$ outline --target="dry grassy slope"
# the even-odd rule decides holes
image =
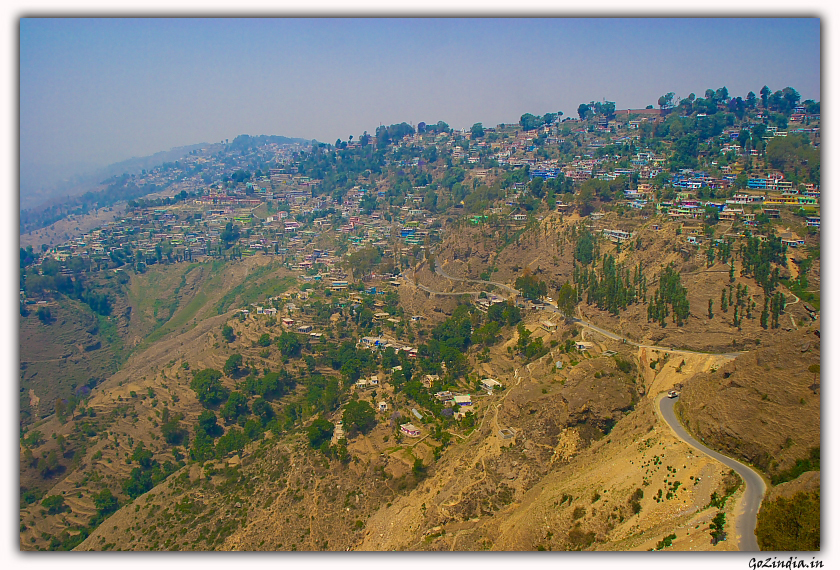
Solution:
[[[592,305],[581,305],[581,311],[586,319],[611,330],[615,330],[635,340],[645,343],[707,351],[750,350],[784,336],[787,330],[803,327],[812,322],[802,303],[795,301],[795,297],[782,287],[789,304],[780,319],[781,329],[763,329],[760,325],[760,315],[764,297],[754,280],[737,276],[735,287],[739,284],[748,286],[756,305],[751,318],[743,318],[740,330],[732,325],[733,311],[731,306],[725,314],[720,309],[720,292],[729,285],[728,269],[726,265],[718,264],[710,268],[683,268],[681,281],[687,290],[692,313],[684,327],[677,327],[670,319],[666,319],[666,328],[661,328],[659,324],[647,321],[647,305],[641,304],[632,305],[616,318]],[[708,301],[711,297],[713,301],[713,319],[708,319]],[[649,285],[649,294],[657,287]],[[736,276],[741,264],[736,262]]]
[[[770,489],[765,499],[765,504],[774,501],[780,497],[784,497],[790,499],[798,493],[803,492],[811,492],[820,490],[821,480],[821,471],[809,471],[804,473],[794,480],[780,484]]]
[[[354,545],[359,535],[356,520],[362,526],[370,513],[399,491],[412,488],[412,476],[403,477],[416,456],[431,464],[431,449],[435,444],[427,445],[428,441],[394,447],[392,430],[383,424],[367,437],[356,438],[350,445],[351,452],[360,460],[346,468],[336,464],[326,465],[316,452],[306,450],[304,445],[297,447],[271,442],[266,444],[266,459],[260,457],[260,452],[245,455],[240,477],[247,477],[247,499],[232,492],[231,485],[205,483],[193,493],[192,488],[198,484],[175,480],[156,490],[161,511],[147,518],[144,505],[136,516],[130,507],[115,515],[82,548],[100,548],[111,542],[126,548],[171,548],[174,544],[156,540],[158,536],[173,537],[179,548],[274,549],[322,549],[343,550]],[[247,512],[246,523],[222,543],[195,542],[205,522],[167,520],[172,510],[165,489],[178,486],[179,492],[191,496],[200,492],[202,503],[216,506],[216,515],[208,516],[209,529],[224,524],[230,513],[240,514]],[[289,453],[291,465],[308,466],[278,480],[276,473],[264,481],[259,474],[280,460],[278,454]],[[143,535],[129,531],[139,520],[144,529]],[[384,480],[378,467],[382,467],[393,478]],[[182,536],[179,528],[191,527]],[[240,502],[241,511],[236,511],[235,502]]]
[[[772,344],[764,345],[716,371],[698,375],[687,382],[678,405],[684,421],[692,431],[709,445],[723,452],[750,462],[769,474],[788,469],[799,459],[808,458],[810,448],[820,446],[820,390],[815,394],[811,389],[815,376],[807,370],[809,366],[820,363],[820,338],[813,333],[819,330],[818,322],[808,327],[781,335]]]
[[[30,526],[21,536],[22,546],[31,547],[40,544],[40,532],[57,533],[74,524],[86,524],[89,516],[94,510],[92,494],[105,487],[118,491],[122,480],[128,476],[133,466],[126,464],[126,458],[137,443],[142,441],[161,463],[174,458],[160,437],[158,415],[164,406],[183,414],[188,425],[194,424],[202,408],[189,387],[190,375],[180,368],[181,362],[188,360],[201,367],[210,366],[221,367],[214,345],[219,327],[225,316],[209,319],[178,338],[160,341],[147,351],[132,357],[120,371],[94,390],[88,404],[97,414],[97,436],[83,436],[77,430],[82,418],[60,424],[54,416],[38,428],[46,435],[59,434],[71,441],[84,438],[85,449],[76,469],[71,466],[63,473],[53,479],[53,485],[47,494],[60,494],[73,499],[71,515],[36,517],[40,509],[38,503],[21,511],[21,518]],[[48,450],[56,445],[48,438],[47,444],[37,451]],[[21,478],[38,476],[25,470]],[[148,389],[154,390],[155,398],[148,397]],[[103,453],[99,459],[92,459],[97,452]]]
[[[612,358],[585,358],[575,366],[557,351],[527,368],[513,362],[505,349],[516,341],[514,331],[506,331],[509,341],[493,348],[491,362],[478,365],[480,375],[494,376],[513,389],[505,395],[476,397],[479,426],[465,441],[449,447],[432,466],[432,450],[440,444],[432,439],[395,445],[392,428],[381,425],[369,436],[352,440],[349,450],[359,460],[346,467],[329,463],[293,437],[253,446],[238,465],[202,480],[200,467],[186,469],[111,517],[81,547],[100,550],[110,543],[119,548],[278,549],[518,549],[583,547],[594,537],[593,549],[646,549],[680,526],[674,549],[709,549],[708,520],[716,513],[704,508],[712,491],[721,489],[721,466],[694,454],[656,420],[652,400],[655,394],[721,363],[719,356],[668,356],[649,350],[638,351],[638,376],[619,374]],[[131,468],[123,463],[130,441],[143,440],[161,462],[170,457],[156,438],[155,414],[164,403],[185,414],[186,424],[193,424],[201,408],[188,386],[190,376],[179,367],[186,360],[193,370],[210,366],[220,369],[229,354],[235,351],[260,368],[279,365],[275,348],[265,360],[251,344],[266,328],[256,320],[232,321],[238,338],[231,346],[219,342],[219,328],[229,315],[211,318],[213,305],[228,289],[242,281],[260,258],[250,258],[213,281],[201,280],[209,294],[193,328],[185,326],[131,358],[123,369],[95,392],[91,404],[102,419],[122,404],[129,404],[127,416],[116,415],[107,426],[110,435],[93,437],[79,470],[56,484],[53,492],[64,493],[74,513],[40,519],[24,509],[23,517],[31,527],[21,534],[22,547],[30,547],[43,530],[54,534],[75,521],[84,523],[92,511],[91,493],[105,486],[115,489]],[[401,297],[423,311],[440,302],[402,286]],[[665,481],[682,481],[675,498],[658,504],[653,498]],[[564,339],[569,332],[538,333],[539,313],[526,316],[526,326],[547,341]],[[418,486],[409,472],[416,456],[431,466],[428,475]],[[636,488],[644,488],[641,514],[634,515],[627,499]],[[588,333],[587,338],[630,357],[629,348]],[[42,429],[70,434],[73,425],[58,426],[54,421]],[[518,435],[510,441],[498,436],[501,426],[515,429]],[[150,387],[157,393],[158,407],[142,396]],[[386,399],[407,414],[406,403],[390,396]],[[572,522],[576,507],[585,509],[587,514]],[[554,372],[554,360],[566,362],[562,372]],[[96,472],[101,481],[84,480],[84,474]],[[597,431],[617,422],[607,437]],[[720,544],[715,549],[732,549],[734,541]],[[630,414],[627,407],[641,395],[641,400]],[[434,276],[423,268],[420,282]],[[100,449],[104,455],[96,462],[90,456]],[[652,359],[660,361],[655,371],[648,366]],[[690,477],[702,477],[696,487]]]
[[[371,465],[329,463],[315,452],[299,437],[290,437],[280,441],[269,439],[251,445],[241,459],[235,457],[226,464],[209,462],[204,470],[199,466],[188,467],[111,517],[80,546],[78,550],[100,550],[106,547],[137,550],[346,550],[354,544],[372,509],[392,497],[393,493]]]
[[[20,411],[34,421],[53,412],[56,397],[69,397],[72,392],[71,383],[82,387],[92,378],[103,378],[115,371],[115,355],[96,333],[98,326],[97,318],[86,305],[65,297],[59,302],[53,302],[48,306],[54,321],[50,324],[44,324],[37,317],[34,310],[26,317],[20,317],[19,334],[20,360]],[[34,390],[35,398],[39,403],[36,409],[30,405],[30,390]]]
[[[183,414],[185,425],[193,425],[202,409],[189,385],[191,374],[180,367],[182,363],[189,362],[193,370],[210,367],[221,369],[228,356],[237,350],[259,362],[260,367],[278,367],[280,363],[275,350],[268,359],[259,359],[249,340],[240,340],[229,346],[220,341],[220,328],[233,314],[215,315],[214,303],[264,260],[256,257],[230,267],[234,277],[223,273],[213,287],[206,287],[207,295],[194,326],[184,326],[130,357],[121,369],[93,391],[88,406],[96,412],[96,419],[78,418],[61,425],[53,415],[38,427],[47,442],[35,450],[36,456],[58,448],[51,434],[66,436],[70,449],[79,449],[84,442],[83,452],[72,464],[70,456],[60,460],[65,469],[46,482],[40,482],[34,470],[22,465],[21,483],[30,487],[49,485],[48,494],[63,494],[73,510],[70,514],[39,516],[40,505],[36,504],[21,510],[21,519],[29,528],[21,534],[21,547],[28,548],[43,544],[41,532],[57,535],[61,530],[75,524],[85,524],[94,510],[92,494],[106,486],[117,492],[121,480],[128,476],[132,467],[124,462],[136,442],[142,441],[160,462],[174,458],[160,437],[158,415],[164,406]],[[80,423],[92,421],[97,425],[97,436],[86,436],[78,431]],[[238,336],[249,338],[245,332],[250,325],[233,320]],[[176,266],[170,269],[179,281],[182,267]],[[227,387],[233,390],[234,380],[227,378]],[[95,461],[92,455],[101,451],[103,455]],[[155,392],[154,398],[148,396],[149,388]],[[168,283],[170,276],[162,278],[161,283]]]
[[[347,467],[326,461],[295,438],[254,445],[227,473],[220,464],[203,479],[200,467],[187,468],[110,518],[79,549],[331,549],[495,549],[572,548],[586,543],[588,531],[596,534],[595,548],[651,548],[677,524],[692,532],[674,543],[676,548],[709,548],[705,524],[715,514],[709,510],[679,514],[679,507],[701,508],[720,483],[719,469],[681,451],[660,427],[650,431],[655,422],[649,399],[625,417],[622,412],[639,392],[637,384],[664,389],[713,359],[700,355],[677,371],[666,363],[658,373],[642,368],[642,378],[620,374],[611,358],[591,358],[553,373],[553,360],[568,358],[554,353],[516,373],[503,345],[495,348],[493,361],[480,367],[513,388],[508,395],[479,398],[480,427],[461,445],[451,446],[417,487],[408,471],[415,456],[432,465],[431,451],[438,443],[427,439],[411,448],[384,440],[394,432],[383,424],[369,436],[351,441],[350,450],[360,461]],[[136,391],[165,386],[179,395],[178,405],[192,421],[200,409],[179,373],[179,361],[166,360],[184,349],[194,367],[222,366],[214,338],[218,323],[210,322],[144,356],[145,365],[132,358],[123,378],[114,377],[94,405],[102,411],[129,393],[128,378]],[[677,495],[680,499],[657,503],[651,498],[667,473],[664,465],[673,465],[687,490],[689,474],[703,476],[701,484]],[[235,322],[238,338],[232,350],[245,350],[262,328]],[[113,426],[122,441],[135,429],[135,439],[155,429],[144,424]],[[638,486],[645,489],[641,515],[633,516],[626,497]],[[93,511],[84,498],[71,503],[80,522]],[[610,436],[598,438],[597,426],[610,419],[619,419]],[[577,506],[587,509],[578,533],[573,533],[572,513]],[[115,482],[128,474],[126,465],[104,474]],[[501,440],[499,427],[512,427],[517,433],[515,440]],[[114,449],[104,449],[98,471],[105,472]],[[140,420],[152,411],[146,399],[139,404]],[[157,369],[161,375],[137,381],[137,376]],[[666,457],[662,464],[650,464],[653,455]],[[576,498],[555,506],[565,493]],[[536,330],[535,315],[525,321]],[[596,489],[602,496],[592,504]],[[381,469],[392,477],[384,480]]]
[[[584,548],[615,550],[648,549],[674,530],[678,534],[673,549],[722,550],[737,548],[734,540],[711,547],[707,524],[717,511],[706,508],[712,491],[720,491],[725,470],[718,463],[697,454],[674,437],[667,426],[656,421],[652,395],[643,399],[633,411],[621,417],[611,432],[588,446],[583,438],[587,426],[562,424],[569,407],[564,394],[572,379],[563,385],[537,365],[533,374],[512,389],[495,418],[492,405],[481,426],[466,443],[448,451],[425,482],[409,494],[380,509],[368,523],[365,538],[358,548],[365,550],[533,550],[540,547],[558,550]],[[718,357],[699,356],[678,373],[671,367],[643,381],[665,389],[695,370],[717,363]],[[673,499],[655,502],[656,491],[666,488],[665,479],[671,484],[678,479],[682,484]],[[644,490],[640,513],[634,516],[629,499],[637,487]],[[512,427],[518,432],[515,440],[503,440],[498,434],[498,426]],[[601,357],[577,366],[596,366]],[[581,374],[581,378],[592,378],[592,369]],[[588,390],[593,397],[604,390]],[[732,521],[733,499],[728,506]]]
[[[59,220],[48,226],[34,231],[21,234],[19,238],[20,246],[24,248],[30,245],[37,250],[42,244],[53,245],[61,244],[70,239],[78,237],[91,230],[103,226],[108,222],[120,218],[125,211],[125,203],[120,203],[112,207],[102,208],[85,215],[78,215]]]
[[[336,463],[324,466],[325,460],[292,437],[285,443],[267,442],[264,449],[244,454],[240,476],[245,487],[234,493],[235,483],[219,483],[226,477],[218,477],[196,489],[202,468],[192,467],[190,483],[175,476],[150,494],[159,497],[149,503],[160,506],[160,511],[150,515],[130,505],[117,513],[81,547],[99,550],[109,543],[132,549],[168,548],[279,549],[345,549],[351,547],[358,535],[357,521],[363,524],[370,512],[401,489],[413,486],[413,477],[401,477],[408,472],[416,456],[431,464],[433,444],[424,441],[411,448],[394,447],[392,430],[384,422],[367,437],[361,437],[351,442],[350,451],[360,460],[346,467]],[[201,541],[197,536],[209,534],[203,526],[171,514],[176,507],[171,503],[168,489],[177,489],[172,497],[197,496],[198,503],[216,507],[202,512],[211,528],[225,524],[230,513],[239,516],[248,511],[247,520],[257,522],[247,524],[223,541]],[[244,325],[234,320],[237,337],[234,348],[241,351],[265,329],[248,320]],[[305,468],[297,469],[280,481],[275,466],[286,461]],[[169,542],[160,540],[153,527],[166,536],[177,537]],[[385,398],[393,402],[383,387],[377,399]],[[269,505],[261,500],[276,496],[277,502]],[[139,523],[144,532],[133,532],[129,529]],[[380,466],[393,478],[384,481]],[[266,469],[273,474],[266,479],[261,479]],[[181,535],[180,529],[189,525],[190,530]],[[234,504],[250,502],[239,510]],[[140,498],[135,504],[145,505],[146,499]]]
[[[445,296],[431,295],[413,286],[413,274],[409,273],[409,283],[405,283],[399,287],[400,304],[408,316],[419,315],[425,317],[424,324],[431,323],[436,324],[444,320],[447,314],[451,315],[458,304],[459,296]],[[445,292],[452,289],[453,282],[442,278],[430,272],[425,267],[417,272],[418,282],[433,290]]]
[[[368,436],[352,440],[349,450],[359,460],[346,467],[328,463],[298,440],[269,441],[244,454],[241,465],[203,482],[198,466],[173,478],[112,516],[82,545],[82,549],[101,549],[110,544],[126,549],[190,548],[199,549],[324,549],[369,548],[386,515],[387,523],[419,531],[439,525],[457,532],[472,529],[471,518],[488,521],[501,517],[510,501],[518,502],[553,469],[569,460],[600,436],[597,427],[620,417],[635,397],[634,375],[620,374],[612,358],[592,358],[558,372],[552,372],[554,360],[567,358],[555,353],[520,370],[524,379],[520,381],[503,345],[496,347],[492,363],[481,364],[481,370],[514,387],[508,396],[477,397],[481,424],[464,444],[450,447],[417,488],[409,470],[416,456],[430,466],[436,441],[393,443],[393,430],[383,423]],[[233,348],[247,354],[247,345],[263,330],[249,320],[247,326],[235,321],[238,338]],[[180,339],[175,339],[155,357],[168,376],[167,387],[181,384],[170,376],[178,371],[177,361],[170,369],[164,358],[177,351]],[[217,365],[214,349],[207,338],[205,355],[193,351],[189,356],[194,366]],[[415,535],[409,543],[379,547],[422,548],[442,546],[439,541],[426,541]],[[185,386],[178,402],[194,414],[200,409]],[[499,427],[513,427],[518,433],[513,442],[499,439]],[[379,508],[388,514],[366,519]],[[476,547],[468,542],[456,547],[467,550]],[[414,521],[415,512],[425,513],[423,520]],[[532,318],[528,318],[528,328],[536,328]],[[364,535],[356,525],[369,528]],[[130,390],[125,384],[114,389]],[[200,345],[199,338],[189,344]]]
[[[722,263],[706,268],[704,249],[688,245],[685,240],[692,230],[686,229],[679,235],[677,222],[658,222],[660,229],[654,230],[652,221],[628,214],[621,218],[611,212],[602,220],[594,222],[594,229],[618,228],[634,232],[634,243],[620,248],[602,239],[601,254],[611,253],[631,271],[641,262],[647,279],[649,297],[658,287],[658,277],[662,266],[673,262],[681,273],[683,285],[688,288],[691,316],[683,327],[678,327],[668,319],[666,328],[647,321],[647,305],[640,303],[630,306],[616,317],[592,305],[580,304],[583,316],[598,325],[644,343],[689,348],[695,350],[722,351],[755,347],[757,340],[765,344],[789,329],[805,326],[811,321],[802,303],[784,288],[789,304],[780,322],[782,330],[763,330],[759,319],[764,300],[763,293],[753,279],[740,276],[740,263],[736,262],[736,282],[731,286],[746,285],[756,305],[751,319],[743,318],[740,330],[732,325],[733,309],[722,313],[720,301],[721,291],[729,286],[729,267]],[[570,237],[570,227],[581,220],[576,216],[563,217],[554,212],[535,227],[522,233],[518,240],[503,248],[504,230],[466,225],[454,229],[447,237],[438,256],[449,275],[476,279],[494,263],[500,269],[493,273],[492,280],[512,285],[526,267],[540,279],[547,282],[550,297],[565,280],[572,281],[574,241]],[[791,252],[791,260],[807,257],[805,251]],[[713,299],[713,319],[708,319],[708,300]],[[458,283],[455,288],[475,287],[479,285]],[[636,239],[641,240],[641,248],[634,247]]]
[[[20,320],[21,410],[38,419],[52,413],[56,397],[69,397],[72,382],[81,387],[92,378],[105,379],[116,370],[119,346],[111,347],[100,326],[97,334],[97,317],[82,303],[64,297],[49,306],[55,321],[49,325],[41,324],[34,311]],[[113,308],[108,321],[115,326],[116,334],[127,350],[135,349],[155,328],[160,337],[177,329],[183,332],[205,317],[215,316],[214,303],[227,290],[244,280],[249,272],[270,262],[271,258],[256,256],[239,263],[229,263],[221,274],[213,271],[210,264],[196,264],[154,265],[145,274],[132,274],[125,297],[114,297],[111,290]],[[39,406],[37,413],[30,405],[30,389],[34,390]],[[89,278],[113,277],[111,272],[102,272]],[[180,318],[172,319],[178,312]]]

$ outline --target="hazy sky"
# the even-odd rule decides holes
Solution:
[[[820,19],[21,19],[20,24],[20,143],[22,179],[32,163],[49,166],[83,162],[103,165],[192,143],[214,142],[241,134],[274,134],[332,142],[375,130],[379,124],[443,120],[457,128],[517,121],[522,113],[562,112],[571,117],[581,102],[614,100],[618,109],[655,105],[659,96],[671,90],[682,97],[725,85],[733,97],[768,86],[774,91],[792,85],[804,98],[820,99]]]

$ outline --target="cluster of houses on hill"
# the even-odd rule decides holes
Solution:
[[[442,221],[424,205],[431,190],[427,184],[401,193],[396,201],[385,177],[373,183],[369,172],[360,174],[354,186],[338,197],[317,192],[323,182],[300,171],[308,145],[270,143],[248,149],[248,153],[204,150],[194,152],[182,159],[135,176],[137,184],[155,184],[166,189],[162,196],[190,192],[192,197],[173,204],[130,208],[124,217],[46,250],[45,254],[63,262],[72,257],[85,257],[96,270],[131,264],[140,269],[149,264],[262,254],[280,256],[287,265],[314,279],[325,277],[341,282],[337,268],[343,256],[373,245],[391,257],[415,256],[439,237]],[[422,166],[423,159],[404,159],[404,150],[436,148],[454,166],[463,166],[473,187],[504,169],[529,167],[529,177],[550,179],[562,176],[578,184],[590,179],[613,180],[623,175],[636,181],[624,190],[624,204],[634,209],[653,211],[677,220],[703,218],[713,206],[721,220],[754,225],[759,212],[773,220],[784,207],[805,210],[807,227],[820,228],[818,185],[795,184],[776,171],[750,173],[744,190],[726,199],[743,168],[740,164],[724,160],[713,175],[703,170],[683,169],[662,181],[668,170],[666,155],[644,147],[638,131],[644,123],[664,120],[659,110],[633,110],[590,124],[566,118],[527,131],[515,124],[486,128],[484,137],[474,138],[470,130],[410,133],[390,146],[383,158],[386,169]],[[487,214],[507,215],[511,224],[523,224],[529,215],[520,210],[518,196],[527,192],[527,182],[514,182],[506,203],[470,220],[475,224],[487,220]],[[573,136],[584,152],[564,162],[546,155],[544,148],[563,144]],[[729,128],[717,137],[722,154],[746,152],[737,144],[741,129]],[[606,146],[628,143],[636,149],[629,159],[604,152]],[[235,176],[251,163],[273,165],[249,178]],[[612,241],[623,242],[631,237],[624,230],[607,228],[603,234]],[[802,132],[818,143],[818,125],[807,129],[791,126],[790,134]],[[315,244],[327,232],[337,246],[329,251]],[[789,134],[770,125],[765,136],[773,138]],[[374,210],[362,206],[372,195],[380,201]],[[346,148],[357,149],[361,143],[353,140]],[[559,200],[558,211],[570,206]],[[232,235],[227,230],[231,225],[239,230]],[[662,199],[665,194],[676,194],[674,199]],[[699,198],[717,193],[718,199]]]
[[[63,261],[75,256],[88,259],[96,269],[132,264],[139,268],[153,264],[200,260],[227,255],[249,256],[257,254],[278,255],[294,269],[309,273],[319,265],[327,275],[340,260],[333,251],[315,247],[316,239],[327,231],[345,239],[349,253],[374,244],[394,254],[393,236],[399,235],[402,245],[397,253],[409,253],[415,245],[423,248],[430,236],[437,235],[436,220],[409,195],[398,216],[387,220],[377,211],[367,214],[360,211],[359,203],[366,193],[361,190],[349,193],[339,205],[329,196],[315,198],[308,192],[309,198],[292,197],[294,185],[288,190],[252,198],[238,197],[236,191],[222,195],[215,189],[190,201],[164,206],[132,208],[121,218],[45,251],[44,255]],[[239,234],[232,241],[224,234],[229,224],[237,227]],[[235,254],[228,249],[235,246]]]
[[[468,413],[474,411],[474,403],[473,396],[467,393],[454,393],[448,390],[435,392],[434,398],[444,406],[443,415],[457,420],[462,418]],[[380,388],[388,379],[387,375],[381,379],[378,373],[370,376],[358,379],[354,385],[354,389],[361,390]],[[402,423],[399,431],[407,437],[421,437],[421,430],[412,423]],[[502,387],[501,383],[494,379],[486,378],[481,381],[481,388],[491,394]],[[431,389],[434,384],[440,381],[440,377],[436,375],[424,375],[422,381],[424,388]],[[383,413],[388,411],[389,406],[383,399],[376,403],[376,410]],[[410,413],[419,421],[423,420],[424,414],[413,407]],[[391,369],[392,373],[402,369],[401,365]],[[336,428],[340,428],[340,421]]]

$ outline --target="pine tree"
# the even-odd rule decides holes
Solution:
[[[687,289],[681,285],[680,275],[672,264],[664,268],[659,280],[661,285],[655,292],[649,310],[649,319],[659,320],[660,326],[665,327],[665,318],[673,313],[671,320],[681,327],[690,315],[690,307],[687,295]],[[667,309],[670,304],[671,310]]]
[[[766,329],[768,328],[769,312],[769,298],[765,295],[764,302],[764,306],[760,316],[760,323],[763,328]]]
[[[784,312],[785,304],[786,304],[784,296],[781,292],[776,292],[772,297],[770,305],[772,321],[772,328],[779,328],[779,317]]]

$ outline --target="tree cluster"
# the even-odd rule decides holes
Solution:
[[[761,551],[820,551],[820,535],[821,516],[820,501],[820,489],[812,492],[798,492],[792,498],[781,497],[764,503],[759,513],[755,532]]]
[[[563,115],[562,111],[557,113],[547,113],[542,116],[536,116],[529,113],[523,114],[520,118],[519,124],[523,130],[528,131],[536,129],[544,125],[551,125],[558,117]]]
[[[545,282],[537,278],[526,269],[525,273],[516,279],[514,286],[521,294],[525,298],[534,301],[538,301],[547,295],[547,286]]]
[[[579,269],[576,264],[573,273],[573,278],[582,291],[586,291],[586,303],[592,304],[615,315],[624,310],[631,304],[637,302],[638,297],[645,294],[646,282],[640,266],[635,268],[632,277],[629,269],[616,262],[612,254],[604,254],[600,271],[585,266]]]
[[[658,321],[663,328],[666,318],[671,314],[673,322],[680,326],[684,324],[690,314],[690,306],[687,296],[687,290],[681,283],[680,273],[675,268],[673,263],[662,269],[659,281],[659,285],[648,305],[648,321]]]
[[[749,236],[742,243],[740,249],[740,256],[742,267],[741,273],[754,279],[764,290],[766,295],[770,295],[779,284],[781,274],[779,266],[786,264],[786,258],[787,246],[781,242],[781,238],[771,235],[762,240],[754,236]]]

